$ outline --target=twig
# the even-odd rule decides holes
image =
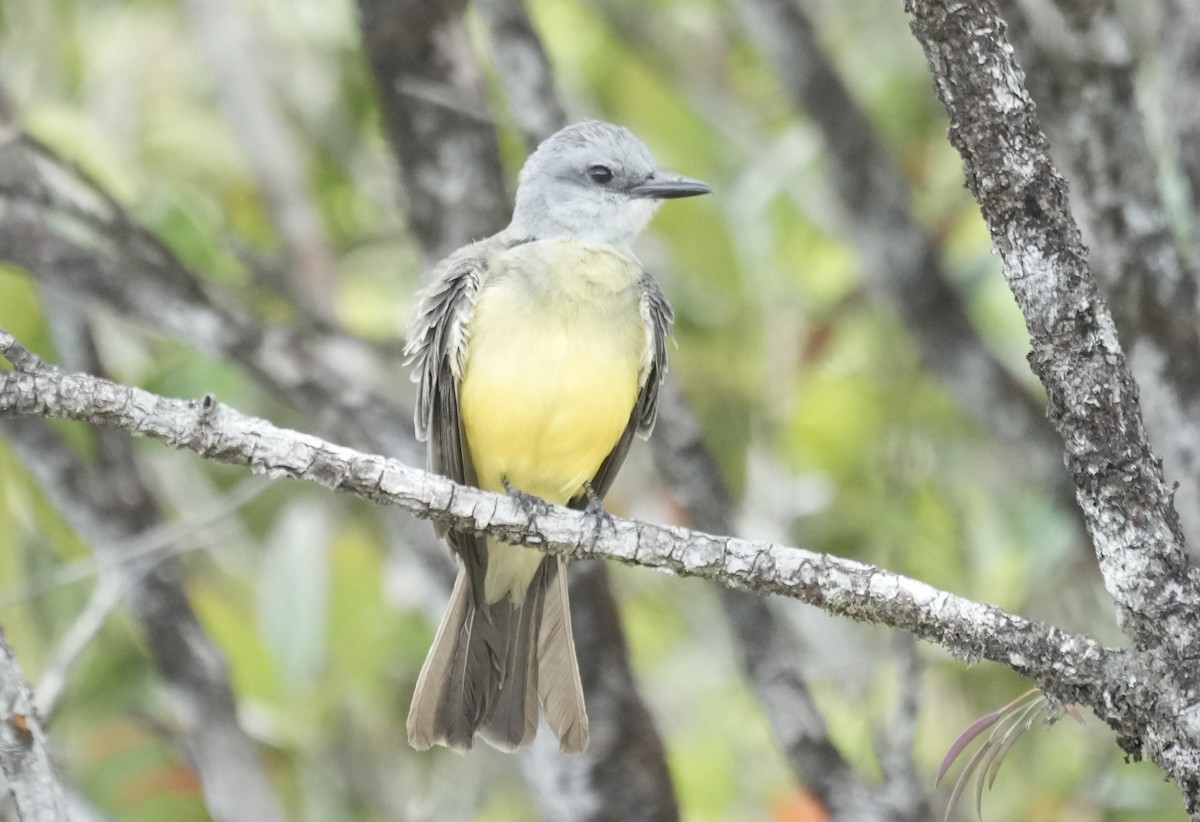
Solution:
[[[83,652],[106,622],[108,617],[120,602],[135,581],[132,577],[117,578],[110,576],[101,579],[94,589],[86,604],[61,638],[52,658],[47,665],[34,689],[34,702],[39,715],[50,722],[64,690],[70,670]]]

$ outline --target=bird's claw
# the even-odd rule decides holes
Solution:
[[[591,542],[593,549],[603,534],[606,525],[615,536],[616,526],[614,518],[605,508],[601,499],[590,484],[585,482],[584,491],[587,501],[584,513],[592,519],[592,537]]]
[[[531,531],[536,529],[537,517],[550,513],[550,506],[545,500],[537,496],[524,492],[512,485],[508,478],[503,478],[503,484],[508,496],[514,500],[526,515],[527,521],[527,529]]]

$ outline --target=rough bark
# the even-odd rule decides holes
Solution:
[[[67,822],[68,818],[63,789],[57,778],[48,750],[46,737],[42,722],[34,708],[32,692],[22,677],[13,652],[6,639],[0,633],[0,775],[14,801],[18,816],[24,822]]]
[[[906,0],[913,31],[925,51],[934,77],[935,91],[949,113],[949,138],[963,158],[968,186],[977,199],[1031,338],[1030,364],[1048,392],[1049,415],[1065,445],[1068,466],[1105,583],[1147,675],[1135,713],[1141,714],[1137,732],[1121,740],[1128,752],[1152,757],[1180,787],[1190,813],[1200,810],[1200,721],[1190,709],[1200,685],[1195,662],[1200,655],[1200,586],[1186,554],[1170,488],[1163,479],[1161,464],[1150,448],[1138,404],[1138,391],[1118,342],[1112,316],[1089,271],[1080,233],[1070,213],[1065,182],[1052,165],[1047,144],[994,5],[990,0],[963,3],[940,0]]]
[[[1178,510],[1185,535],[1194,546],[1200,539],[1200,378],[1200,298],[1196,268],[1180,255],[1158,186],[1158,167],[1147,138],[1145,121],[1136,98],[1134,53],[1111,9],[1099,3],[1062,3],[1049,0],[1004,0],[999,4],[1051,145],[1052,154],[1071,180],[1072,204],[1089,250],[1088,263],[1111,307],[1118,332],[1141,391],[1142,407],[1152,446],[1163,458],[1166,477],[1179,483]]]
[[[481,491],[376,455],[365,454],[240,414],[208,397],[192,401],[171,399],[87,375],[66,373],[26,355],[9,333],[0,331],[0,352],[20,369],[0,376],[0,414],[63,417],[116,428],[197,453],[216,462],[241,465],[274,478],[302,479],[377,502],[395,505],[423,518],[581,559],[604,558],[688,576],[699,576],[756,593],[788,596],[838,614],[900,628],[939,644],[963,660],[996,660],[1037,681],[1054,697],[1091,705],[1100,715],[1118,722],[1129,696],[1129,654],[1105,649],[1093,641],[971,601],[863,563],[791,547],[613,518],[599,537],[591,515],[555,506],[531,521],[519,503],[508,496]]]

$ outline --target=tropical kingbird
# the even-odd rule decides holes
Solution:
[[[654,424],[673,316],[663,292],[630,250],[662,200],[711,193],[706,183],[658,170],[646,147],[626,128],[591,120],[566,127],[541,143],[521,170],[511,224],[496,235],[460,248],[437,266],[410,323],[406,352],[417,386],[416,433],[428,446],[429,469],[462,483],[516,495],[528,509],[540,500],[595,510],[616,476],[635,433],[647,437]],[[407,724],[410,744],[421,750],[439,744],[458,749],[471,749],[476,734],[497,748],[510,751],[531,743],[537,731],[539,700],[563,751],[578,754],[588,745],[588,723],[572,635],[564,558],[451,529],[443,534],[461,562],[450,603],[418,679]]]

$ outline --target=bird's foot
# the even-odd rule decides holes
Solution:
[[[502,482],[509,497],[513,499],[523,511],[527,518],[527,529],[531,531],[535,530],[538,517],[549,513],[550,505],[540,497],[524,492],[517,488],[505,477]]]
[[[595,547],[603,533],[606,525],[616,536],[616,526],[614,518],[605,508],[602,501],[589,482],[584,482],[584,492],[588,502],[583,512],[592,519],[592,532],[591,547]]]

